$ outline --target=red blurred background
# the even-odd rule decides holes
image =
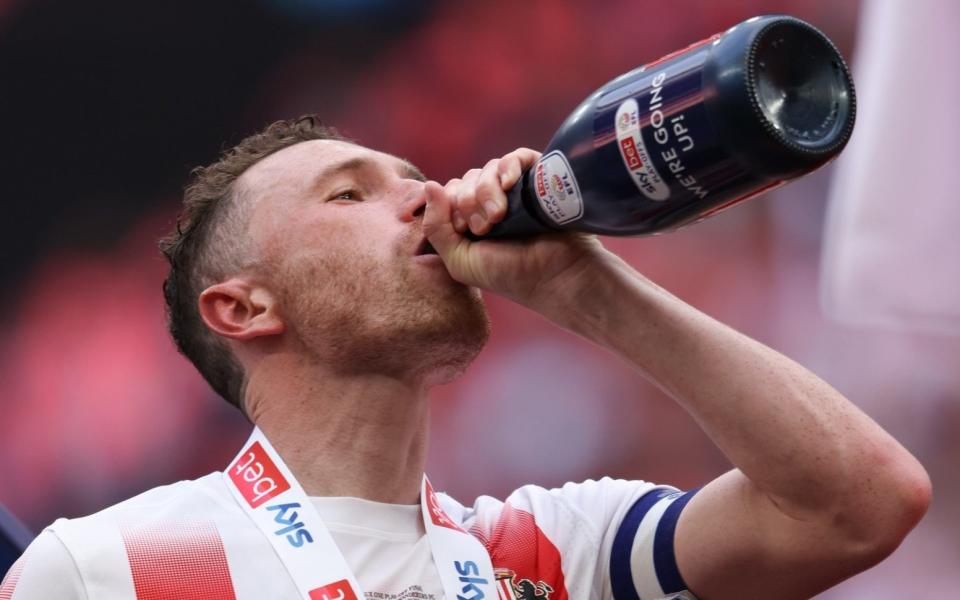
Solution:
[[[164,328],[160,285],[166,270],[155,241],[171,226],[190,167],[214,160],[220,150],[275,119],[315,112],[364,144],[405,157],[442,182],[518,146],[543,147],[563,118],[586,94],[618,74],[756,14],[785,12],[815,23],[850,57],[857,33],[859,3],[833,0],[644,1],[330,1],[284,0],[141,3],[0,0],[0,109],[4,115],[2,195],[10,228],[3,238],[0,374],[4,426],[0,501],[37,532],[56,517],[85,515],[153,486],[222,468],[248,433],[247,422],[213,394],[171,344]],[[832,167],[692,228],[655,238],[607,240],[607,244],[648,276],[699,308],[800,361],[841,390],[912,450],[932,473],[936,498],[931,512],[893,557],[821,598],[933,598],[960,586],[957,507],[960,412],[960,342],[952,337],[851,329],[824,319],[817,304],[822,227]],[[730,466],[683,411],[619,361],[502,299],[487,296],[495,328],[490,345],[463,379],[436,392],[433,445],[429,468],[434,482],[465,501],[482,492],[501,496],[524,482],[548,486],[605,474],[691,487],[703,484]]]

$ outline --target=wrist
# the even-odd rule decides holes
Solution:
[[[606,322],[614,318],[615,299],[629,280],[642,277],[619,257],[598,244],[585,253],[562,272],[540,287],[527,306],[559,326],[600,343],[599,334],[605,327]]]

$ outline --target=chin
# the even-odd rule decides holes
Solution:
[[[456,343],[435,347],[425,356],[422,365],[423,381],[429,385],[441,385],[449,383],[459,378],[466,370],[482,350],[489,338],[490,330],[489,321],[485,317],[483,323],[477,325],[468,333],[461,329]]]
[[[411,303],[399,309],[394,305],[391,310],[358,310],[352,315],[345,314],[335,320],[324,319],[322,323],[307,321],[295,328],[301,341],[316,359],[338,374],[352,376],[377,375],[418,382],[430,386],[448,383],[460,377],[484,347],[490,335],[490,321],[478,291],[463,288],[450,296],[439,299],[435,297],[426,302]]]
[[[469,365],[447,366],[439,367],[423,375],[421,380],[424,387],[431,387],[449,384],[458,379],[463,375]]]
[[[352,279],[362,283],[360,289],[325,289],[321,295],[315,290],[291,290],[288,314],[292,329],[313,358],[338,373],[349,375],[377,374],[404,379],[415,379],[435,385],[453,381],[462,374],[483,348],[490,334],[490,322],[479,290],[457,283],[438,290],[436,285],[425,286],[414,277],[377,277],[374,270],[366,277]]]
[[[482,303],[478,302],[467,311],[460,311],[456,318],[440,323],[432,323],[434,327],[416,333],[410,332],[407,341],[416,365],[411,365],[413,373],[428,385],[440,385],[450,383],[462,375],[482,350],[489,338],[490,332],[490,322]]]

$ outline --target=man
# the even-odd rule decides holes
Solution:
[[[589,235],[551,235],[523,241],[471,241],[465,233],[483,234],[504,215],[507,191],[539,154],[519,149],[440,186],[403,160],[344,140],[310,118],[274,123],[195,175],[177,230],[163,245],[172,269],[164,288],[176,343],[217,391],[244,411],[257,428],[225,472],[155,489],[85,519],[59,520],[41,534],[9,575],[2,591],[15,598],[347,598],[490,599],[807,598],[876,563],[890,553],[924,514],[932,494],[926,472],[904,448],[829,386],[792,361],[709,318],[645,279]],[[482,496],[471,507],[434,492],[423,474],[428,438],[428,390],[460,375],[484,345],[490,328],[477,288],[503,295],[627,359],[686,409],[737,468],[692,493],[650,484],[602,479],[551,490],[524,486],[503,502]]]

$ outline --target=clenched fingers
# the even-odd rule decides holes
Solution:
[[[464,234],[468,228],[474,235],[482,235],[488,232],[494,224],[503,220],[507,211],[507,198],[505,192],[512,188],[519,180],[524,170],[530,168],[540,156],[539,152],[526,148],[520,148],[509,153],[500,158],[489,160],[482,169],[472,169],[465,174],[463,179],[451,180],[447,188],[454,198],[454,221],[458,226],[457,231]]]

